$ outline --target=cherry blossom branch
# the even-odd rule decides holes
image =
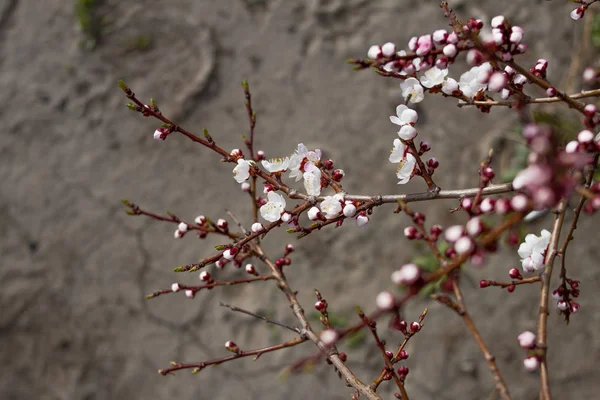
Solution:
[[[476,188],[449,190],[441,190],[437,193],[431,191],[407,194],[385,195],[374,196],[349,194],[343,197],[348,200],[361,201],[376,201],[381,204],[388,203],[396,203],[400,201],[407,203],[411,202],[424,201],[436,199],[456,199],[475,196],[480,190],[479,186]],[[481,192],[482,195],[492,195],[512,192],[514,190],[511,183],[507,183],[505,184],[491,185],[485,188]]]
[[[467,100],[466,102],[457,104],[458,107],[477,106],[504,106],[511,107],[515,106],[515,102],[508,100],[485,100],[481,101],[477,100]],[[528,104],[546,104],[564,101],[564,99],[555,95],[554,97],[529,98],[525,98],[524,102]],[[566,96],[574,100],[584,98],[600,96],[600,89],[593,89],[595,90],[584,91]]]
[[[544,269],[541,275],[542,284],[540,294],[540,301],[538,325],[538,342],[537,347],[544,350],[544,356],[542,359],[540,369],[540,398],[543,400],[551,400],[547,361],[547,317],[549,313],[548,308],[548,301],[549,297],[551,276],[555,259],[558,254],[558,242],[562,226],[564,221],[565,211],[568,203],[566,199],[563,199],[558,206],[551,234],[549,246],[546,255]]]
[[[388,353],[385,348],[386,343],[379,338],[376,327],[376,322],[369,319],[360,308],[357,307],[357,311],[359,316],[363,321],[370,331],[373,336],[377,346],[381,353],[386,367],[385,369],[389,375],[390,374],[397,386],[400,391],[402,400],[409,400],[408,395],[405,389],[404,384],[396,373],[394,367],[390,358],[387,353]]]
[[[501,282],[489,280],[484,280],[480,281],[480,287],[488,287],[495,286],[503,288],[520,285],[526,284],[530,284],[538,282],[541,280],[540,276],[536,276],[517,280],[513,280],[509,282]]]
[[[187,290],[191,291],[192,295],[199,291],[203,289],[209,289],[220,286],[232,286],[260,281],[272,280],[276,278],[270,275],[264,275],[266,276],[261,276],[231,281],[214,281],[205,285],[197,286],[191,286],[180,284],[178,284],[178,290]],[[145,296],[147,300],[148,299],[154,298],[164,294],[174,293],[173,289],[162,289],[153,292]]]
[[[565,93],[557,89],[544,79],[532,73],[527,69],[522,67],[513,60],[509,61],[502,61],[511,67],[541,88],[545,90],[553,87],[556,91],[556,97],[568,104],[570,107],[575,109],[584,115],[584,110],[585,104],[576,100]]]
[[[176,362],[171,362],[172,367],[158,370],[158,373],[164,376],[173,372],[184,369],[193,369],[192,373],[195,374],[199,372],[203,369],[208,366],[222,364],[222,363],[245,357],[254,356],[254,361],[258,359],[263,354],[295,346],[306,341],[307,339],[302,337],[298,337],[289,341],[275,345],[247,351],[239,351],[235,354],[225,357],[215,359],[198,363],[192,363],[188,364]]]
[[[301,334],[303,338],[307,338],[317,345],[320,351],[325,354],[341,375],[345,378],[347,382],[359,392],[370,400],[381,399],[375,392],[359,380],[340,358],[335,347],[336,346],[328,346],[319,339],[312,329],[296,296],[296,292],[291,289],[283,273],[265,254],[260,245],[255,243],[254,246],[257,254],[262,261],[269,266],[273,275],[277,281],[279,289],[285,294],[295,316],[302,326]]]

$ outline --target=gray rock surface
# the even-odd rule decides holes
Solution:
[[[219,239],[171,238],[175,226],[125,215],[119,199],[127,198],[152,211],[169,210],[190,221],[198,214],[223,218],[225,206],[248,222],[247,202],[238,200],[239,188],[216,155],[176,135],[161,143],[151,139],[157,123],[128,111],[116,81],[123,78],[143,99],[155,98],[165,113],[198,134],[206,127],[224,149],[241,148],[240,135],[248,130],[240,80],[249,79],[258,118],[257,145],[270,156],[289,155],[299,141],[320,149],[347,173],[344,185],[349,193],[375,194],[422,190],[421,181],[399,188],[387,157],[395,132],[387,119],[401,99],[397,83],[368,72],[354,73],[344,60],[365,55],[369,45],[390,40],[403,47],[410,37],[447,26],[437,1],[379,0],[337,0],[101,1],[98,11],[106,23],[96,47],[90,51],[80,49],[81,37],[71,0],[5,0],[0,6],[0,181],[0,377],[1,399],[260,399],[349,398],[350,391],[328,365],[317,365],[313,372],[280,379],[283,368],[315,352],[310,345],[210,368],[193,377],[186,371],[165,378],[155,373],[171,360],[194,362],[227,355],[222,343],[230,338],[246,349],[291,339],[292,335],[217,306],[220,300],[294,323],[287,305],[275,286],[267,283],[201,293],[192,301],[178,294],[145,301],[144,294],[175,282],[197,283],[197,274],[174,275],[172,268],[208,256]],[[407,217],[392,214],[392,207],[380,207],[365,231],[348,224],[308,236],[297,243],[283,233],[266,240],[266,247],[277,255],[289,240],[297,247],[288,275],[307,311],[314,302],[312,288],[319,288],[330,303],[332,312],[353,321],[352,308],[357,302],[367,311],[374,310],[374,296],[382,289],[391,289],[390,273],[418,251],[402,237]],[[412,399],[492,399],[493,382],[476,345],[457,316],[440,306],[420,299],[407,306],[407,317],[416,318],[425,306],[430,307],[425,329],[410,342],[408,390]],[[550,318],[550,372],[556,399],[595,399],[600,341],[596,294],[600,287],[594,221],[582,220],[569,253],[570,273],[581,281],[581,310],[568,327],[553,313]],[[469,281],[464,282],[468,304],[516,399],[536,399],[538,376],[524,373],[516,337],[522,330],[535,328],[538,292],[519,287],[514,294],[492,289],[478,290],[475,283],[482,277],[501,279],[518,260],[515,250],[501,252],[484,269],[468,268]],[[444,189],[476,186],[476,167],[494,138],[512,128],[517,117],[508,110],[495,110],[488,116],[431,95],[420,106],[419,135],[433,144],[432,154],[441,161],[438,182]],[[570,50],[582,31],[569,17],[566,1],[453,1],[460,15],[489,19],[500,12],[525,28],[530,60],[548,58],[552,79],[560,79],[570,63]],[[364,381],[372,380],[381,368],[380,355],[369,339],[359,348],[346,348],[350,365]],[[446,225],[464,220],[447,212],[456,202],[414,205],[431,220]],[[382,334],[391,344],[402,339],[382,325]],[[230,267],[218,274],[225,279],[243,275]],[[551,225],[548,218],[531,227],[534,232]]]

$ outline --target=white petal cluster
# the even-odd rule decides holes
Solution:
[[[405,102],[410,95],[410,103],[417,103],[421,102],[424,98],[424,94],[423,89],[420,82],[415,78],[411,77],[403,81],[400,86]]]
[[[285,197],[273,191],[270,191],[267,196],[268,200],[267,203],[260,207],[260,213],[262,217],[266,220],[270,222],[274,222],[279,220],[281,216],[285,209],[286,204]]]
[[[322,214],[328,219],[332,219],[340,215],[342,211],[342,205],[344,202],[344,194],[338,193],[332,196],[326,196],[324,200],[321,202],[320,206]]]
[[[284,158],[279,158],[268,160],[262,160],[261,162],[263,166],[267,171],[271,173],[278,172],[282,172],[287,170],[290,164],[290,160],[289,156]]]
[[[468,97],[472,97],[476,95],[480,90],[485,90],[487,86],[487,83],[481,83],[487,81],[483,79],[488,77],[492,70],[491,63],[487,62],[481,65],[473,67],[468,71],[462,74],[459,81],[459,87],[463,94]]]
[[[420,81],[422,85],[427,88],[431,88],[438,85],[443,84],[444,80],[448,74],[448,69],[441,69],[435,66],[425,72],[421,78]]]
[[[541,235],[539,237],[533,234],[526,235],[524,242],[519,245],[518,253],[521,258],[522,267],[524,272],[533,272],[542,269],[544,265],[544,254],[549,243],[551,234],[548,230],[542,230]]]
[[[233,170],[234,175],[234,179],[239,183],[242,183],[249,178],[250,174],[249,173],[251,162],[244,159],[238,159],[237,164],[237,165]]]

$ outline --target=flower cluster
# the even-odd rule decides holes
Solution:
[[[518,253],[521,258],[521,262],[523,271],[528,273],[537,271],[543,268],[544,264],[544,256],[550,240],[551,233],[546,230],[542,230],[540,236],[538,236],[531,234],[526,235],[525,240],[519,247]]]

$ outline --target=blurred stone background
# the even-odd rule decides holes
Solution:
[[[0,181],[0,397],[4,399],[262,399],[349,398],[351,392],[328,365],[317,365],[312,372],[282,377],[287,366],[316,352],[310,344],[263,356],[258,360],[244,359],[205,370],[193,377],[187,370],[164,378],[155,372],[170,361],[195,362],[226,355],[224,340],[235,340],[243,350],[291,339],[292,334],[218,307],[220,300],[292,323],[288,306],[274,285],[267,283],[201,293],[192,301],[179,294],[144,300],[145,294],[175,282],[198,283],[197,274],[174,274],[172,268],[210,255],[218,239],[199,240],[190,235],[176,242],[172,236],[175,226],[139,217],[127,217],[119,200],[125,198],[158,213],[168,209],[187,221],[202,213],[216,220],[229,208],[248,224],[249,205],[232,178],[231,166],[221,164],[217,155],[176,135],[161,143],[151,137],[158,123],[130,112],[116,82],[123,78],[142,99],[156,98],[164,113],[198,134],[206,127],[224,149],[242,148],[240,136],[248,130],[240,80],[249,79],[258,119],[256,144],[270,156],[289,155],[299,142],[320,149],[347,173],[343,186],[349,193],[376,194],[423,190],[419,179],[404,187],[396,186],[395,166],[386,161],[396,132],[388,119],[401,99],[397,81],[381,78],[370,71],[354,72],[345,59],[365,56],[369,45],[393,40],[402,49],[410,37],[448,26],[436,1],[380,0],[221,0],[217,1],[179,0],[95,1],[46,0],[1,0],[0,5]],[[388,206],[377,209],[367,229],[359,230],[352,224],[319,232],[298,241],[284,233],[270,236],[265,245],[276,256],[288,241],[297,247],[288,275],[308,313],[312,313],[313,289],[317,287],[330,302],[330,311],[343,323],[355,322],[354,305],[371,312],[377,292],[391,288],[390,273],[420,251],[401,235],[409,220]],[[493,382],[480,352],[458,317],[445,308],[422,299],[408,304],[407,317],[415,320],[425,306],[430,307],[425,329],[410,342],[408,389],[411,399],[494,399]],[[570,275],[581,280],[582,308],[567,327],[554,312],[549,318],[552,389],[557,399],[595,398],[600,351],[599,316],[594,295],[599,289],[598,252],[592,218],[581,222],[569,254]],[[468,306],[501,369],[515,399],[536,399],[539,376],[524,372],[516,337],[523,329],[535,330],[538,292],[535,288],[518,288],[515,293],[476,289],[479,278],[504,279],[508,268],[519,265],[515,250],[507,250],[492,258],[484,270],[468,266],[464,289]],[[456,105],[454,101],[431,95],[418,105],[420,137],[433,143],[431,154],[441,161],[436,181],[444,188],[465,188],[477,185],[476,167],[491,145],[516,126],[517,116],[508,110],[493,110],[490,116]],[[549,61],[551,79],[564,82],[572,60],[571,50],[580,43],[583,25],[568,18],[573,5],[563,1],[456,1],[450,3],[461,16],[489,20],[500,12],[525,29],[529,63],[543,57]],[[349,356],[348,363],[364,381],[371,381],[381,370],[380,356],[370,337],[340,346]],[[429,223],[463,223],[464,216],[447,213],[456,202],[414,205],[414,209],[427,213]],[[230,266],[216,276],[227,280],[244,275]],[[402,339],[380,323],[382,336],[394,344]],[[531,232],[550,227],[550,218],[531,225]],[[450,70],[455,78],[464,70],[464,63]],[[391,385],[383,386],[383,395],[391,398]]]

